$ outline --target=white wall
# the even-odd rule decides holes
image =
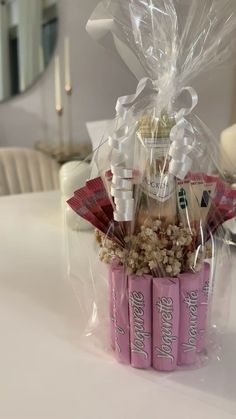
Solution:
[[[58,0],[43,0],[43,7],[45,7],[53,5],[58,2],[56,1]]]
[[[10,22],[12,26],[17,24],[18,20],[17,5],[15,1],[11,3],[10,4]]]
[[[128,71],[125,65],[90,39],[85,30],[86,21],[99,0],[61,0],[59,5],[60,11],[60,29],[58,51],[62,57],[64,36],[69,35],[71,40],[72,68],[72,76],[74,88],[73,93],[73,131],[74,139],[81,142],[88,141],[88,134],[85,125],[86,121],[108,119],[114,115],[114,109],[117,97],[126,94],[131,94],[135,90],[136,82],[134,78]],[[0,106],[0,146],[32,146],[36,140],[42,140],[45,136],[55,140],[57,136],[57,117],[54,110],[54,67],[52,62],[43,76],[30,91],[19,97]],[[231,111],[234,92],[234,71],[226,68],[211,72],[196,83],[200,99],[198,114],[209,126],[218,137],[222,129],[229,125],[231,118]],[[45,130],[45,119],[49,130]]]

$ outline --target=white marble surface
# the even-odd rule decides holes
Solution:
[[[1,338],[0,351],[0,419],[129,419],[156,418],[227,419],[236,417],[236,375],[235,360],[236,338],[236,305],[235,286],[232,295],[233,302],[231,311],[229,328],[225,338],[225,355],[220,362],[214,361],[208,366],[200,370],[188,372],[183,371],[167,375],[136,370],[116,364],[109,355],[98,356],[81,350],[79,346],[79,308],[66,274],[66,258],[64,249],[63,226],[60,209],[60,194],[55,192],[0,198],[0,334]]]

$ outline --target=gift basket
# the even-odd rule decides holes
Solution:
[[[224,222],[236,216],[236,193],[221,175],[218,165],[218,145],[207,127],[193,112],[198,102],[197,92],[191,87],[192,80],[203,71],[214,71],[215,67],[231,55],[231,45],[236,29],[236,18],[232,0],[109,0],[99,5],[88,25],[101,41],[112,42],[116,48],[123,51],[123,59],[140,73],[136,94],[118,98],[114,123],[102,140],[92,159],[92,178],[69,199],[68,204],[81,217],[93,226],[91,233],[68,231],[70,273],[81,307],[81,335],[91,340],[91,345],[109,350],[119,362],[143,369],[153,368],[158,371],[174,371],[179,367],[200,366],[216,352],[219,358],[220,341],[226,322],[230,296],[231,266],[231,252],[223,226]]]

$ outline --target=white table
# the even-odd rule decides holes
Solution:
[[[83,351],[79,346],[78,320],[79,308],[66,274],[66,260],[63,241],[63,228],[60,216],[60,198],[58,193],[44,193],[0,198],[0,337],[0,419],[150,419],[155,418],[228,419],[236,416],[236,373],[235,369],[236,323],[235,297],[231,312],[230,327],[225,339],[225,356],[221,363],[214,361],[207,367],[200,370],[189,372],[182,371],[168,375],[164,375],[131,369],[117,364],[109,355],[97,356]]]

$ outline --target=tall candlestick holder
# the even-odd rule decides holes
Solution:
[[[61,100],[57,100],[58,104],[56,107],[56,111],[58,118],[58,126],[57,130],[58,134],[58,142],[55,144],[50,143],[49,140],[39,141],[35,144],[36,149],[56,159],[59,164],[63,164],[69,161],[75,160],[82,161],[85,159],[89,160],[88,156],[92,153],[92,149],[90,144],[84,143],[73,143],[73,132],[72,109],[72,95],[73,91],[71,83],[66,83],[65,88],[66,98],[67,98],[64,109],[60,104]]]
[[[64,135],[63,118],[63,108],[61,107],[56,107],[56,112],[58,116],[58,131],[59,145],[59,149],[62,154],[64,150]]]
[[[67,100],[67,150],[69,155],[73,154],[73,143],[72,134],[73,130],[72,125],[72,95],[73,91],[72,86],[71,84],[67,84],[65,85],[65,89]]]

